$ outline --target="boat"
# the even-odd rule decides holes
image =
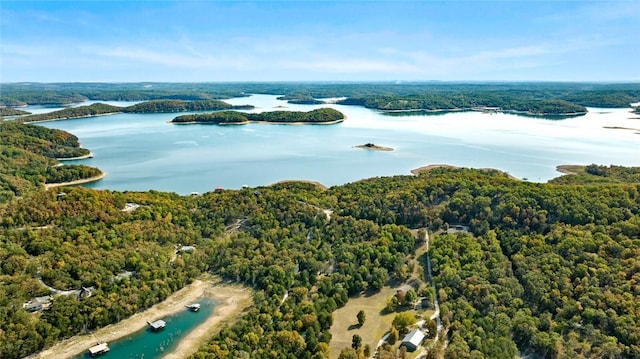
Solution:
[[[107,353],[110,349],[107,344],[108,343],[102,342],[104,343],[99,343],[93,347],[89,348],[89,353],[91,357],[93,357]]]
[[[165,328],[166,324],[166,322],[162,320],[157,320],[153,322],[147,322],[149,325],[152,331],[158,331]]]
[[[185,306],[190,309],[193,312],[197,312],[200,308],[201,305],[198,303],[193,303]]]

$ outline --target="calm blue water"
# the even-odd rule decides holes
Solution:
[[[634,130],[604,129],[613,126],[640,129],[640,120],[634,119],[627,109],[591,109],[589,114],[576,118],[554,121],[504,114],[488,114],[476,112],[454,113],[438,115],[391,116],[360,107],[333,105],[291,105],[270,95],[257,95],[228,100],[231,104],[251,104],[258,107],[253,111],[289,110],[306,111],[325,106],[333,107],[348,116],[344,122],[336,125],[292,125],[252,124],[232,126],[200,125],[172,125],[167,123],[177,114],[127,114],[42,123],[43,126],[62,129],[77,135],[83,146],[94,152],[94,158],[76,162],[98,167],[109,174],[102,180],[86,186],[94,188],[120,190],[160,190],[184,194],[210,191],[217,187],[232,188],[266,185],[282,180],[295,179],[315,180],[327,185],[336,185],[371,177],[411,173],[412,169],[430,164],[443,163],[465,167],[501,169],[517,177],[542,182],[559,175],[555,169],[558,164],[591,164],[640,166],[640,136]],[[392,152],[368,151],[352,147],[369,142],[395,148]]]
[[[159,319],[163,319],[167,324],[165,329],[155,332],[153,332],[146,328],[112,342],[108,343],[110,351],[98,357],[103,358],[140,358],[149,359],[160,358],[168,353],[176,347],[180,340],[184,338],[190,331],[203,322],[212,314],[217,302],[208,298],[204,298],[199,301],[201,308],[198,312],[192,312],[186,309],[169,317],[161,318],[150,318],[150,322]],[[75,359],[86,358],[91,358],[87,348],[86,352],[73,358]]]

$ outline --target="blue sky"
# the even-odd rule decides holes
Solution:
[[[605,81],[617,82],[640,81],[640,1],[381,1],[256,1],[29,1],[1,0],[0,5],[0,82],[122,82],[155,81],[186,82],[249,81]]]

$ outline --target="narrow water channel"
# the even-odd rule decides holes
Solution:
[[[138,358],[150,359],[161,358],[172,351],[178,344],[183,339],[195,328],[206,320],[213,312],[218,302],[209,298],[202,298],[197,302],[202,305],[199,311],[193,312],[186,308],[173,315],[162,318],[149,318],[149,321],[155,321],[161,319],[166,322],[166,327],[156,332],[151,331],[148,326],[145,328],[109,343],[110,352],[98,356],[98,358]],[[82,354],[73,357],[73,359],[80,359],[91,358],[87,348]]]

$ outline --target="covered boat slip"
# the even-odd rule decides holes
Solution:
[[[98,343],[98,344],[90,348],[89,347],[89,352],[92,357],[106,353],[110,350],[107,344],[108,343]]]
[[[166,324],[167,323],[163,320],[159,320],[152,322],[148,322],[149,325],[152,331],[157,331],[162,329],[165,328]]]

